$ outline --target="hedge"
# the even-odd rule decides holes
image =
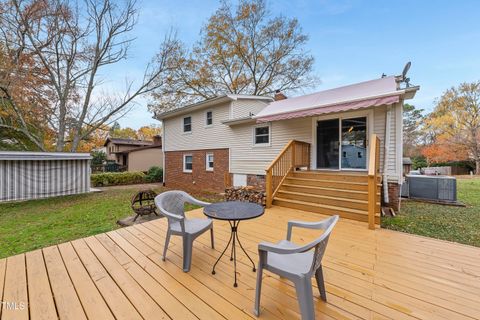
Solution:
[[[107,172],[105,173],[91,174],[91,183],[93,187],[97,187],[118,185],[122,185],[144,183],[146,180],[146,175],[142,172]]]
[[[146,174],[146,181],[149,182],[162,182],[163,180],[163,169],[159,167],[155,166],[154,166],[150,168]]]

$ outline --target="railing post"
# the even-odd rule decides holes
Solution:
[[[370,142],[369,156],[368,179],[368,229],[375,229],[375,222],[377,198],[377,180],[378,168],[377,168],[379,161],[379,152],[378,154],[379,146],[379,141],[378,137],[374,134],[371,135]]]
[[[296,161],[296,145],[295,140],[292,145],[292,146],[291,163],[292,161],[291,168],[292,166],[293,171],[295,171]]]
[[[265,182],[266,188],[266,207],[269,208],[272,206],[272,200],[273,202],[272,196],[273,198],[272,181],[272,170],[270,169],[268,170],[266,170],[266,184]]]

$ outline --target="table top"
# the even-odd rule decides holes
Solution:
[[[204,214],[209,217],[214,219],[225,220],[246,220],[256,218],[264,214],[264,207],[260,205],[254,203],[238,201],[228,201],[222,202],[214,203],[204,207]]]

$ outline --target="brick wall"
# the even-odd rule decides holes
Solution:
[[[198,189],[217,192],[224,192],[224,175],[229,169],[229,149],[211,149],[209,150],[175,151],[169,151],[165,152],[165,185],[169,188],[192,190],[193,189]],[[193,156],[192,173],[187,173],[183,172],[183,154],[190,154]],[[206,162],[205,158],[207,153],[214,153],[214,171],[206,171]]]
[[[389,182],[388,185],[388,190],[389,202],[388,207],[390,207],[397,212],[399,208],[399,189],[400,185],[396,183],[393,183]]]

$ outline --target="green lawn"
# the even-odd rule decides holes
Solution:
[[[480,178],[474,178],[472,179],[457,179],[458,196],[458,200],[467,205],[467,207],[458,207],[425,203],[413,201],[406,201],[402,202],[401,213],[394,218],[390,217],[382,218],[382,227],[395,230],[451,241],[457,242],[480,247]]]
[[[0,258],[75,239],[109,231],[118,228],[116,224],[117,220],[132,214],[130,203],[132,197],[139,189],[138,185],[118,188],[109,188],[102,192],[80,195],[68,196],[22,202],[4,204],[0,204]],[[212,194],[195,195],[206,201],[214,201],[220,199],[218,195]],[[186,209],[193,209],[192,205]],[[158,187],[157,192],[162,191]]]

